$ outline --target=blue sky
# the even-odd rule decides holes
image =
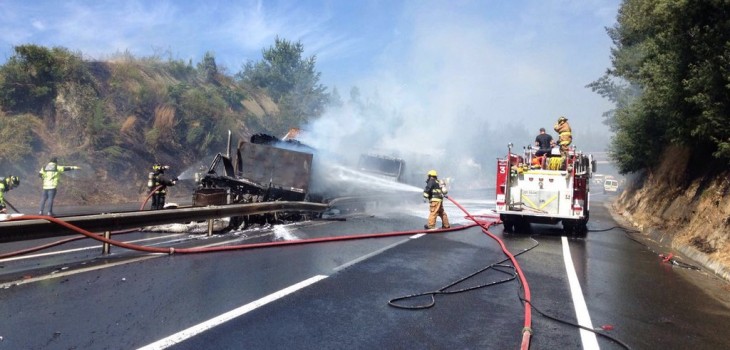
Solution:
[[[531,132],[542,126],[550,128],[559,115],[567,115],[579,137],[581,129],[608,133],[600,115],[613,106],[584,86],[609,69],[611,42],[604,29],[615,24],[620,0],[519,0],[445,1],[349,0],[205,1],[56,1],[0,0],[0,64],[12,55],[12,46],[27,43],[62,47],[82,52],[87,59],[104,59],[126,50],[137,56],[159,55],[198,62],[207,50],[213,52],[219,65],[225,66],[229,74],[237,73],[246,60],[261,60],[261,49],[272,46],[276,36],[303,43],[306,56],[316,55],[322,83],[330,88],[335,86],[346,99],[352,86],[357,86],[366,97],[379,100],[400,115],[375,128],[387,129],[397,126],[401,136],[411,135],[416,149],[424,134],[460,132],[460,128],[484,128],[482,137],[502,132],[504,122],[521,125]]]

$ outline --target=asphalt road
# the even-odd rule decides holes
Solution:
[[[524,321],[520,284],[515,280],[482,287],[511,277],[510,268],[486,268],[505,259],[497,243],[477,227],[464,230],[424,235],[409,235],[187,255],[146,254],[113,247],[111,255],[101,255],[100,244],[83,240],[14,258],[0,260],[0,349],[134,349],[138,348],[205,349],[519,349]],[[664,263],[657,253],[661,248],[636,242],[613,221],[605,205],[610,197],[594,195],[587,237],[562,237],[558,226],[532,225],[531,231],[503,235],[501,225],[490,229],[517,257],[531,289],[533,307],[531,349],[622,349],[623,345],[543,316],[536,309],[564,321],[576,323],[580,301],[570,283],[570,270],[574,272],[586,305],[581,323],[598,329],[633,349],[730,349],[730,306],[727,283],[705,272]],[[405,203],[394,207],[370,205],[368,211],[336,221],[314,221],[207,237],[197,233],[136,232],[114,237],[139,244],[182,247],[207,245],[212,246],[414,230],[423,227],[427,206]],[[431,308],[408,310],[388,305],[393,298],[436,291]],[[473,214],[488,213],[495,205],[483,195],[454,193],[453,197]],[[54,239],[0,244],[0,254],[53,241]],[[469,224],[454,205],[447,206],[453,226]],[[424,305],[432,300],[427,296],[402,301],[402,305]],[[443,288],[481,270],[486,270],[447,289]],[[566,269],[566,249],[572,260]]]

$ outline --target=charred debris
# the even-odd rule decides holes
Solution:
[[[327,212],[318,214],[295,212],[282,212],[234,217],[230,219],[229,229],[246,228],[253,224],[270,224],[292,222],[312,219],[315,214],[318,218],[362,210],[366,204],[358,201],[358,196],[343,192],[343,188],[353,189],[349,184],[325,187],[318,186],[314,191],[312,185],[315,176],[320,176],[327,171],[315,172],[314,158],[318,150],[292,138],[281,139],[267,134],[255,134],[248,140],[239,141],[234,151],[231,146],[231,134],[229,131],[227,154],[218,153],[206,169],[195,175],[197,186],[193,193],[193,206],[257,203],[277,201],[303,201],[330,204],[332,208]],[[390,181],[402,182],[406,162],[401,159],[371,154],[362,154],[359,159],[356,171]]]

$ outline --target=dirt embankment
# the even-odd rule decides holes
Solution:
[[[674,147],[667,150],[664,160],[654,172],[647,174],[641,182],[634,182],[613,204],[614,210],[626,218],[647,237],[655,240],[700,263],[726,280],[730,280],[730,172],[726,169],[719,171],[711,169],[703,170],[689,169],[690,157],[689,151]]]

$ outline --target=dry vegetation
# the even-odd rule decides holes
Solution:
[[[147,173],[154,162],[172,164],[174,172],[181,173],[186,167],[209,162],[212,155],[223,150],[227,129],[231,129],[238,138],[250,137],[250,124],[255,123],[256,132],[262,132],[261,120],[272,117],[278,111],[272,101],[264,108],[258,107],[254,114],[243,104],[243,100],[226,102],[219,94],[226,92],[220,87],[225,83],[226,89],[237,89],[233,96],[247,97],[251,93],[224,76],[218,76],[216,81],[204,81],[195,69],[180,62],[140,59],[127,56],[105,62],[87,62],[89,78],[82,81],[69,81],[59,85],[57,93],[50,106],[35,113],[13,114],[3,112],[0,118],[0,167],[4,172],[21,176],[21,186],[8,196],[10,200],[34,207],[39,199],[40,181],[36,175],[41,166],[55,155],[65,164],[82,166],[82,170],[64,175],[57,201],[61,204],[92,204],[102,202],[135,202],[145,193]]]
[[[673,147],[668,149],[661,165],[645,179],[643,186],[625,191],[615,203],[616,210],[627,217],[646,234],[660,236],[652,237],[669,243],[675,249],[700,262],[730,281],[730,243],[728,235],[730,231],[730,170],[713,171],[711,165],[705,170],[687,168],[691,164],[689,152],[685,149]]]

